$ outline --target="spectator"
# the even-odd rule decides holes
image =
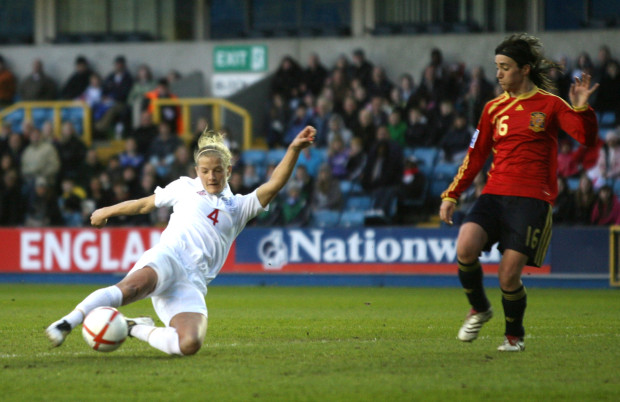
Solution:
[[[573,177],[579,174],[579,166],[573,155],[573,142],[571,138],[567,138],[560,141],[559,145],[559,149],[557,158],[558,170],[558,176],[564,178]]]
[[[41,136],[43,140],[44,141],[52,143],[55,143],[56,141],[54,130],[53,122],[49,120],[46,120],[41,127]]]
[[[377,127],[383,125],[388,125],[388,115],[386,111],[385,104],[385,99],[381,96],[375,95],[372,96],[370,104],[368,108],[370,110],[374,125]]]
[[[339,180],[333,177],[330,166],[324,163],[320,168],[314,187],[312,194],[312,210],[339,210],[342,205],[342,194],[340,188],[340,184]]]
[[[588,175],[592,181],[595,190],[600,189],[603,185],[611,183],[615,179],[620,177],[620,134],[615,130],[609,130],[606,134],[604,146],[600,148],[598,160],[596,165],[588,171]]]
[[[114,123],[116,135],[121,136],[126,129],[130,126],[130,112],[127,103],[128,96],[133,86],[133,79],[126,65],[126,60],[124,56],[117,56],[114,61],[113,71],[107,76],[103,83],[103,93],[104,101],[112,103],[112,105],[97,123],[96,128],[99,132],[106,133]]]
[[[453,125],[454,120],[456,116],[456,112],[452,101],[445,99],[440,102],[438,113],[433,113],[431,121],[431,146],[438,146],[447,132]]]
[[[441,140],[439,145],[443,152],[443,158],[445,162],[452,163],[461,162],[468,150],[472,135],[473,130],[467,125],[467,121],[464,115],[457,113],[451,127],[443,137]]]
[[[408,109],[409,101],[413,99],[413,95],[415,94],[416,90],[415,83],[414,79],[411,74],[405,73],[401,75],[399,80],[398,89],[402,100]]]
[[[172,134],[170,126],[167,122],[163,121],[158,124],[158,136],[152,143],[148,155],[149,162],[156,167],[157,176],[161,179],[164,180],[169,177],[171,166],[174,161],[174,152],[181,143],[181,141],[177,136]]]
[[[19,93],[22,101],[37,101],[52,100],[56,99],[57,91],[57,85],[55,81],[44,72],[43,63],[41,59],[34,59],[32,66],[32,73],[23,80],[19,87]]]
[[[306,166],[300,165],[296,167],[296,168],[293,176],[289,179],[289,184],[297,186],[300,190],[301,196],[307,203],[311,203],[312,197],[311,199],[314,186],[314,179],[308,173]]]
[[[383,68],[378,66],[374,66],[371,75],[371,79],[367,86],[368,92],[371,97],[379,96],[385,99],[389,99],[391,90],[394,86],[392,82],[388,79]]]
[[[302,196],[300,188],[294,185],[289,184],[286,188],[284,198],[281,204],[282,218],[282,224],[289,226],[303,226],[308,222],[310,211],[308,203]]]
[[[594,103],[595,110],[600,113],[604,113],[609,112],[614,114],[614,120],[616,124],[620,123],[619,119],[620,115],[620,66],[617,60],[609,60],[606,64],[600,80],[600,90],[599,90]]]
[[[493,85],[488,80],[485,75],[484,70],[481,66],[477,66],[472,70],[471,79],[467,87],[467,91],[463,98],[463,107],[465,111],[468,124],[472,125],[476,125],[479,119],[483,109],[486,103],[493,98]]]
[[[11,105],[14,101],[17,90],[17,80],[11,70],[9,70],[4,58],[1,54],[0,57],[0,110],[7,106]]]
[[[266,120],[268,124],[267,133],[267,139],[268,147],[271,149],[279,147],[284,147],[285,143],[285,131],[290,118],[288,108],[281,94],[276,93],[272,95],[271,103],[269,106],[268,115]]]
[[[572,70],[571,75],[572,82],[576,78],[581,78],[583,74],[587,74],[591,75],[594,74],[594,66],[592,60],[587,52],[584,51],[579,53],[577,59],[575,68]]]
[[[316,104],[316,113],[312,116],[311,123],[316,129],[316,135],[315,146],[322,148],[326,147],[328,142],[327,138],[329,130],[329,120],[332,114],[333,105],[326,97],[318,97]]]
[[[364,88],[368,88],[371,82],[372,78],[373,65],[366,58],[364,50],[360,48],[353,50],[353,56],[352,58],[353,62],[352,71],[354,79],[358,79]]]
[[[317,53],[313,53],[309,54],[307,67],[303,70],[303,77],[302,81],[306,89],[316,96],[320,93],[325,83],[328,74],[327,69],[323,66]]]
[[[430,133],[430,129],[428,124],[428,120],[419,108],[411,108],[408,113],[408,126],[405,135],[405,143],[407,147],[423,147],[430,146],[432,139]]]
[[[278,68],[274,74],[272,82],[272,94],[277,93],[282,95],[287,100],[294,98],[298,96],[298,90],[302,81],[302,76],[303,72],[301,67],[299,65],[292,57],[287,55],[283,57]]]
[[[99,176],[94,176],[90,178],[87,198],[92,204],[93,211],[100,208],[107,206],[112,205],[112,195],[110,191],[105,189]]]
[[[420,170],[418,166],[418,161],[414,156],[410,156],[404,160],[404,169],[401,182],[398,189],[398,198],[401,203],[405,203],[409,200],[414,200],[419,198],[423,193],[425,186],[426,178]]]
[[[333,177],[339,180],[346,179],[348,175],[347,168],[347,164],[349,155],[349,151],[345,145],[341,137],[335,136],[329,144],[327,156],[327,163],[331,170],[331,173]]]
[[[79,185],[88,189],[91,178],[99,176],[100,173],[104,171],[104,167],[99,160],[95,149],[87,149],[84,159],[80,164],[79,174],[77,182]]]
[[[193,168],[195,164],[191,157],[189,150],[185,143],[181,142],[177,147],[174,152],[174,160],[170,168],[170,172],[167,179],[172,180],[176,177],[187,176],[188,171]]]
[[[313,147],[309,147],[303,149],[298,159],[297,166],[303,165],[307,168],[308,174],[314,178],[317,176],[320,165],[324,162],[323,155],[320,151]]]
[[[377,130],[376,136],[377,140],[369,154],[365,170],[362,179],[362,187],[373,196],[373,208],[382,211],[384,217],[391,217],[392,213],[392,203],[395,198],[398,187],[402,180],[403,169],[403,157],[401,149],[397,143],[390,139],[388,129],[384,126],[380,126]]]
[[[66,100],[70,100],[78,98],[85,92],[90,83],[90,78],[92,71],[86,58],[80,55],[75,60],[74,71],[60,91],[60,98]]]
[[[63,224],[63,221],[58,204],[52,189],[47,180],[43,177],[37,177],[34,182],[34,190],[27,196],[25,216],[25,226],[32,227],[58,226]]]
[[[346,55],[347,54],[340,54],[337,59],[332,70],[332,75],[334,71],[339,70],[344,74],[344,80],[349,83],[354,77],[354,66],[350,62]]]
[[[353,134],[351,130],[344,126],[342,117],[337,114],[332,114],[329,120],[329,130],[327,136],[327,142],[331,143],[336,136],[340,137],[344,143],[345,147],[348,147],[352,138],[353,138]]]
[[[175,94],[171,93],[168,82],[165,78],[158,80],[156,88],[144,94],[142,106],[142,110],[148,112],[153,115],[155,111],[155,100],[162,99],[179,99]],[[184,129],[181,117],[181,112],[179,106],[173,105],[160,106],[160,121],[166,121],[174,131],[179,135],[184,133]]]
[[[348,130],[354,131],[354,128],[357,126],[359,117],[359,110],[357,102],[353,96],[348,95],[344,98],[342,116],[344,125]]]
[[[72,178],[64,178],[61,183],[61,188],[62,192],[58,199],[58,203],[64,226],[75,227],[79,227],[83,226],[82,203],[86,198],[86,194],[85,190],[75,184]]]
[[[351,181],[359,182],[361,180],[362,174],[365,168],[367,157],[366,152],[364,151],[362,138],[355,137],[351,140],[349,157],[347,163],[347,179]]]
[[[262,182],[262,181],[256,170],[256,166],[252,164],[245,164],[243,171],[243,185],[248,191],[248,193],[255,190]]]
[[[135,140],[137,146],[136,150],[139,154],[146,155],[148,152],[152,142],[154,141],[158,134],[158,130],[157,125],[153,124],[152,115],[147,111],[143,111],[140,115],[140,121],[138,126],[131,135]]]
[[[86,147],[82,140],[77,137],[73,123],[69,121],[65,121],[61,127],[61,139],[56,143],[56,147],[61,164],[60,171],[60,176],[66,178],[70,178],[74,180],[78,180],[80,173],[80,168],[86,154]]]
[[[371,149],[374,143],[376,134],[376,127],[373,121],[371,112],[366,109],[360,109],[358,119],[358,126],[357,124],[353,131],[354,136],[359,138],[362,140],[364,151],[367,152]]]
[[[141,195],[140,181],[138,176],[137,171],[134,167],[130,166],[122,167],[122,180],[125,185],[127,190],[129,194],[130,199],[135,199]]]
[[[53,187],[57,175],[60,170],[61,164],[56,148],[50,142],[44,142],[38,129],[34,129],[31,134],[30,143],[24,150],[21,160],[21,171],[24,179],[27,192],[34,187],[36,177],[41,178],[40,183],[46,183],[40,187]],[[41,194],[48,194],[47,190],[40,189]]]
[[[2,182],[0,182],[0,226],[17,226],[23,224],[24,214],[24,199],[22,195],[21,184],[18,171],[15,167],[8,169],[3,169],[2,174]]]
[[[596,200],[596,194],[593,188],[592,182],[585,172],[580,177],[578,188],[574,192],[575,206],[574,223],[578,225],[590,225],[592,213]]]
[[[331,74],[328,81],[328,86],[333,92],[334,111],[341,113],[344,108],[344,102],[350,91],[348,79],[346,73],[341,69],[335,69]]]
[[[395,107],[391,112],[388,118],[388,129],[391,139],[397,142],[400,146],[405,147],[406,145],[406,139],[407,125],[402,119],[401,114],[401,110]]]
[[[157,83],[154,81],[151,69],[147,64],[141,64],[138,68],[135,79],[132,86],[127,98],[127,102],[132,105],[137,102],[141,105],[144,97],[146,93],[156,88]]]
[[[120,164],[123,168],[129,166],[140,171],[146,157],[138,152],[137,143],[134,137],[129,137],[125,142],[125,147],[123,152],[119,156],[119,160]]]
[[[299,104],[296,109],[294,115],[288,125],[284,139],[285,146],[287,146],[295,137],[298,132],[309,124],[311,120],[307,113],[307,107],[303,104]]]
[[[95,73],[91,73],[89,80],[89,84],[79,99],[83,101],[91,108],[92,114],[92,119],[95,129],[95,136],[102,138],[107,135],[102,131],[98,131],[99,123],[106,115],[107,111],[115,104],[110,98],[104,98],[103,91],[103,85],[100,76]]]
[[[248,189],[243,185],[243,173],[237,170],[233,170],[228,181],[229,186],[232,193],[236,195],[236,194],[240,194],[244,195],[249,193]]]
[[[12,133],[12,127],[10,123],[6,122],[2,122],[0,125],[0,154],[4,154],[8,149],[8,143],[10,136]]]
[[[591,219],[592,224],[597,225],[616,225],[620,224],[620,204],[610,185],[603,185],[598,192],[598,196],[593,208]]]
[[[24,149],[23,138],[19,133],[11,133],[8,138],[6,153],[10,155],[18,166],[22,165],[21,164],[21,160]]]
[[[139,121],[139,117],[142,110],[142,105],[145,94],[156,88],[156,83],[154,80],[150,67],[146,64],[141,64],[138,69],[135,80],[128,95],[127,101],[133,111],[134,121]]]
[[[566,177],[558,176],[557,180],[558,194],[554,203],[552,212],[553,222],[555,224],[564,225],[572,223],[574,213],[574,205],[575,199],[568,186]]]

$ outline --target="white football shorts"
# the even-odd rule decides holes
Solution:
[[[150,295],[155,311],[162,322],[168,327],[174,315],[187,312],[203,314],[208,317],[205,296],[198,287],[189,280],[187,273],[180,260],[170,248],[161,245],[157,245],[144,253],[127,275],[131,274],[147,266],[151,267],[157,274],[158,278],[155,290]]]

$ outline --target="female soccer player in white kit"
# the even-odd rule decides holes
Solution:
[[[270,202],[284,186],[291,175],[301,150],[311,145],[315,138],[316,130],[309,125],[297,135],[268,181],[248,195],[233,195],[227,183],[232,170],[230,150],[224,145],[222,134],[205,130],[200,139],[194,157],[196,165],[197,179],[182,177],[161,188],[157,188],[154,195],[98,209],[91,215],[91,225],[100,228],[106,224],[108,218],[121,215],[146,214],[159,207],[173,206],[173,214],[157,245],[144,253],[127,275],[118,284],[97,290],[85,298],[72,312],[49,326],[45,333],[54,346],[60,346],[73,328],[82,323],[85,316],[96,307],[104,306],[119,307],[151,296],[155,311],[166,327],[155,327],[153,320],[147,317],[128,319],[129,334],[168,354],[185,355],[195,354],[201,347],[207,331],[207,311],[205,299],[209,282],[214,279],[222,267],[234,240],[249,220],[268,208]]]

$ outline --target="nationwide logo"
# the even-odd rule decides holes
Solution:
[[[262,263],[265,270],[279,270],[288,263],[288,247],[284,241],[283,230],[274,230],[268,235],[264,237],[259,241],[258,248],[258,255]]]
[[[291,229],[287,230],[273,230],[257,240],[257,256],[266,270],[281,270],[286,264],[293,263],[450,263],[456,262],[456,242],[454,237],[408,237],[410,231],[378,231],[371,229],[360,231],[342,231],[334,230],[328,231],[317,229],[310,230]],[[481,262],[498,263],[501,255],[495,246],[489,253],[482,253]]]

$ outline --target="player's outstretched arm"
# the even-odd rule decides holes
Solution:
[[[155,209],[155,195],[150,196],[134,200],[125,201],[111,206],[98,209],[93,212],[91,216],[91,225],[99,228],[104,227],[110,217],[126,215],[133,215],[149,213]]]
[[[285,155],[273,172],[269,181],[260,186],[257,190],[257,196],[262,206],[266,207],[284,186],[290,177],[300,154],[301,150],[309,146],[314,142],[316,131],[313,127],[307,126],[298,134],[289,146]]]

